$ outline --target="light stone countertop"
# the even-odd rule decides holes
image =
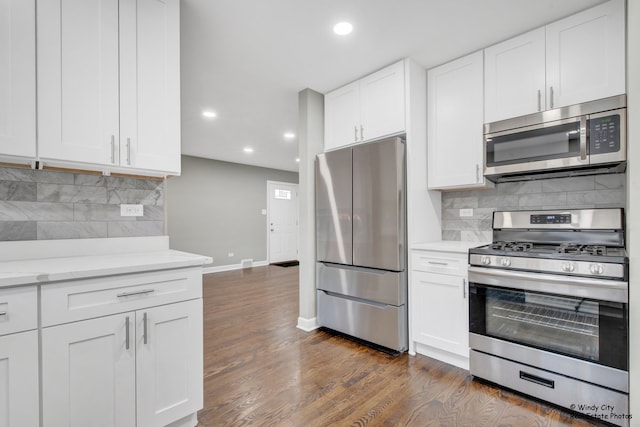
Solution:
[[[490,243],[488,242],[457,241],[434,241],[432,242],[418,243],[411,245],[411,250],[428,250],[433,251],[455,253],[466,254],[470,248],[481,246]]]
[[[200,266],[213,262],[210,257],[168,249],[168,239],[165,246],[162,241],[157,245],[142,244],[139,251],[135,251],[135,240],[130,239],[123,242],[130,246],[119,253],[117,249],[101,250],[101,242],[94,242],[97,254],[92,254],[88,250],[89,255],[79,255],[52,257],[38,257],[17,259],[0,262],[0,288],[4,287],[31,284],[40,284],[55,281],[69,280],[103,276],[188,267]],[[64,255],[66,251],[62,250],[56,254]],[[69,246],[69,242],[65,240],[63,246]],[[51,241],[47,243],[48,247],[52,245]],[[39,245],[35,241],[33,245]],[[109,245],[114,246],[110,241]]]

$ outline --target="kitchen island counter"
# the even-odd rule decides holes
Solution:
[[[0,258],[4,260],[0,265],[0,288],[28,284],[40,284],[49,282],[152,271],[197,266],[212,263],[212,258],[169,249],[169,241],[167,236],[153,237],[102,239],[81,239],[54,241],[0,242]]]

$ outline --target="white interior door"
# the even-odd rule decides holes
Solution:
[[[269,262],[272,263],[286,261],[298,260],[298,184],[275,182],[270,181],[267,183],[268,191],[268,242]]]

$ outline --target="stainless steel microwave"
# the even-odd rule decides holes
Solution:
[[[626,166],[626,95],[622,95],[570,106],[505,120],[484,125],[484,175],[490,180],[498,182],[540,178],[618,172],[624,171]]]

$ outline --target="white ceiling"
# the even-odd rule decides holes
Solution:
[[[297,139],[286,141],[282,135],[288,130],[296,133],[298,92],[306,88],[325,93],[405,57],[411,57],[427,69],[602,2],[602,0],[181,0],[182,153],[188,155],[292,171],[297,171]],[[332,32],[333,24],[345,19],[355,26],[352,35],[341,37]],[[213,109],[217,114],[216,119],[206,119],[201,116],[202,109]],[[250,154],[243,153],[243,147],[251,147],[255,151]]]

